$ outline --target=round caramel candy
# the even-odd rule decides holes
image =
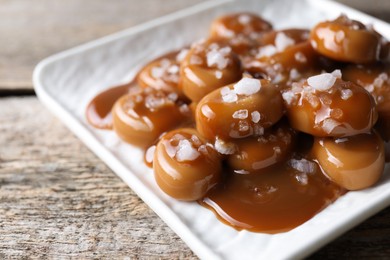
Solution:
[[[179,52],[174,52],[157,59],[149,63],[144,67],[140,71],[137,76],[137,83],[142,87],[147,88],[149,87],[168,92],[174,92],[178,93],[181,98],[185,95],[180,91],[178,87],[179,81],[179,73],[180,63],[184,58],[183,56],[187,55],[188,50],[184,49]]]
[[[378,122],[376,126],[377,129],[381,135],[386,141],[390,141],[390,66],[383,64],[370,65],[352,65],[348,66],[343,69],[343,79],[353,82],[363,87],[372,95],[376,102],[378,113]]]
[[[313,145],[313,154],[324,172],[332,181],[349,190],[357,190],[367,188],[375,184],[380,178],[384,170],[385,158],[383,141],[378,134],[374,132],[370,132],[353,136],[340,138],[316,138]]]
[[[290,154],[292,148],[295,135],[294,131],[288,125],[281,125],[267,131],[263,136],[246,138],[235,141],[237,151],[228,157],[228,165],[237,173],[246,174],[253,173],[282,161]]]
[[[237,13],[225,15],[220,17],[212,22],[210,32],[210,36],[216,38],[225,39],[229,39],[236,38],[241,35],[248,37],[254,38],[258,37],[258,34],[272,29],[272,25],[260,17],[258,15],[246,12]]]
[[[157,184],[166,194],[176,199],[188,201],[193,201],[203,198],[209,190],[213,187],[220,181],[222,168],[222,164],[217,152],[198,135],[195,129],[187,128],[183,128],[172,131],[164,135],[158,143],[154,154],[153,167]]]
[[[283,97],[288,118],[292,127],[297,130],[316,136],[323,137],[330,136],[339,137],[355,135],[361,133],[369,132],[377,120],[377,112],[374,99],[365,89],[351,82],[347,82],[340,79],[341,75],[340,71],[335,71],[332,73],[326,73],[310,77],[304,83],[293,83],[291,88],[283,91]]]
[[[343,15],[333,21],[328,21],[320,23],[313,28],[310,35],[310,40],[314,49],[325,56],[339,61],[357,63],[367,63],[374,62],[380,57],[378,57],[380,49],[381,37],[378,33],[373,30],[368,28],[359,22],[352,20]]]
[[[232,50],[231,47],[215,42],[206,41],[208,42],[197,43],[193,45],[184,59],[180,67],[180,87],[186,96],[193,101],[197,102],[210,92],[218,88],[236,81],[242,76],[241,65],[240,61],[237,56]]]
[[[266,80],[261,80],[245,77],[238,82],[218,89],[210,93],[201,100],[196,109],[196,126],[199,133],[209,140],[213,140],[217,137],[223,140],[242,138],[254,135],[257,136],[264,134],[264,129],[268,128],[275,124],[283,115],[283,103],[281,95],[277,88]]]
[[[123,96],[115,103],[112,111],[113,117],[113,128],[120,138],[129,143],[132,144],[143,147],[150,145],[154,141],[164,132],[173,128],[181,122],[185,118],[184,113],[181,112],[181,108],[177,103],[178,94],[174,93],[168,94],[160,90],[156,90],[151,88],[143,89],[140,92],[128,94]]]

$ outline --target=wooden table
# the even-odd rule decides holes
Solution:
[[[32,1],[14,0],[0,0],[0,258],[124,258],[196,258],[189,248],[109,169],[54,117],[38,101],[32,88],[31,75],[33,68],[38,61],[49,55],[76,45],[203,1],[201,0],[172,0],[161,2],[150,0],[114,0],[110,1],[98,0],[36,0]],[[390,209],[389,207],[339,238],[314,254],[309,258],[390,258]],[[390,22],[390,2],[385,0],[369,4],[364,1],[344,1]]]

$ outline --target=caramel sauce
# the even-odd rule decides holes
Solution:
[[[91,100],[87,107],[86,112],[86,117],[89,123],[93,126],[99,129],[112,129],[113,126],[112,115],[111,111],[114,104],[120,97],[127,93],[132,85],[132,82],[124,85],[113,87],[100,93]]]
[[[207,195],[204,199],[200,201],[200,204],[212,210],[221,221],[239,230],[243,229],[255,232],[271,233],[271,234],[288,231],[304,223],[327,206],[334,201],[346,191],[330,182],[321,172],[316,163],[314,172],[308,174],[297,171],[291,167],[286,163],[281,163],[263,170],[254,174],[238,174],[231,171],[227,172],[225,181]]]

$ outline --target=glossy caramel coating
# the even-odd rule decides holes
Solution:
[[[240,60],[239,60],[237,55],[232,51],[231,47],[215,42],[209,41],[198,43],[193,45],[184,59],[180,67],[180,87],[186,96],[192,101],[197,102],[202,99],[205,95],[214,90],[225,85],[232,83],[240,79],[242,72]]]
[[[196,126],[199,133],[207,139],[211,141],[217,137],[223,140],[227,140],[247,137],[252,135],[259,136],[263,134],[265,129],[270,127],[276,123],[283,115],[283,103],[281,95],[278,89],[268,81],[249,78],[244,78],[237,83],[229,85],[211,92],[200,101],[196,110]]]
[[[88,123],[96,128],[101,129],[111,130],[113,127],[112,108],[115,103],[119,98],[127,93],[131,90],[138,87],[132,81],[131,83],[119,86],[112,87],[100,93],[93,98],[88,105],[86,111],[86,116]]]
[[[151,144],[164,132],[173,128],[185,119],[185,115],[181,111],[179,104],[177,104],[177,93],[168,94],[160,90],[156,90],[151,88],[146,89],[143,89],[139,92],[125,95],[116,101],[112,111],[113,117],[113,123],[114,129],[120,138],[129,143],[138,146],[145,147]]]
[[[244,174],[256,173],[259,170],[269,167],[286,159],[290,154],[293,147],[295,137],[295,133],[286,123],[272,128],[266,132],[263,136],[257,137],[249,137],[235,141],[237,149],[234,154],[230,155],[227,160],[229,167],[237,173]]]
[[[378,113],[378,119],[377,128],[381,135],[386,141],[390,140],[390,70],[390,65],[386,64],[379,64],[375,65],[350,65],[344,68],[342,74],[344,79],[351,81],[365,88],[374,98],[376,102]]]
[[[290,89],[283,92],[287,116],[290,122],[291,126],[297,130],[316,136],[322,137],[331,136],[337,137],[348,136],[369,132],[376,122],[378,117],[375,102],[371,95],[363,88],[351,82],[347,82],[340,79],[338,75],[327,73],[311,77],[306,81],[302,83],[294,83]]]
[[[350,19],[345,16],[341,16],[333,21],[327,21],[319,23],[311,30],[310,39],[313,48],[320,53],[325,56],[339,61],[357,63],[371,63],[377,61],[379,57],[381,37],[378,33],[373,30],[368,28],[361,23]]]
[[[257,15],[252,13],[246,12],[240,13],[235,13],[222,16],[214,20],[211,25],[210,32],[210,36],[214,38],[225,39],[229,39],[236,38],[241,35],[248,37],[254,38],[258,37],[258,34],[272,29],[272,25]]]
[[[376,132],[362,134],[348,137],[338,138],[315,138],[313,146],[313,154],[316,159],[327,176],[333,181],[339,185],[349,190],[358,190],[370,187],[376,183],[380,178],[383,172],[385,161],[385,154],[383,141]]]
[[[154,154],[153,167],[156,181],[159,186],[165,193],[174,198],[187,201],[194,201],[203,198],[209,190],[213,187],[220,181],[222,168],[221,160],[215,150],[211,146],[206,144],[205,140],[199,136],[195,129],[187,128],[182,128],[170,132],[164,135],[158,143]]]
[[[173,52],[168,54],[149,63],[141,69],[136,78],[138,84],[142,87],[146,88],[150,87],[168,92],[177,92],[182,99],[184,95],[178,87],[179,81],[179,77],[180,63],[184,57],[188,50],[184,49],[179,52]]]

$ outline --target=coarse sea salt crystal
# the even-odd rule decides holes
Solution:
[[[152,67],[151,70],[151,76],[156,79],[161,78],[164,74],[164,69],[160,67]]]
[[[145,99],[145,106],[150,109],[158,109],[166,105],[166,98],[162,97],[160,97],[152,95],[148,95]]]
[[[197,137],[199,136],[193,135],[192,134],[191,139],[196,146],[198,146],[202,145],[202,144],[199,138]]]
[[[250,127],[248,122],[245,120],[241,120],[238,122],[239,132],[244,132],[248,131]]]
[[[217,79],[221,79],[223,74],[222,73],[220,70],[216,70],[218,71],[215,71],[215,75]]]
[[[336,70],[334,70],[331,74],[335,77],[341,79],[342,75],[341,71],[338,69]]]
[[[169,100],[173,102],[175,102],[178,98],[178,94],[174,92],[170,92],[172,93],[169,93],[167,97],[168,99]]]
[[[330,89],[334,84],[337,78],[333,75],[330,73],[325,73],[323,74],[322,74],[310,77],[307,80],[308,84],[315,89],[321,91],[325,91]]]
[[[295,44],[295,42],[292,38],[288,37],[285,33],[280,32],[276,35],[275,39],[275,43],[276,49],[280,52],[284,51],[286,48]]]
[[[168,59],[165,58],[161,60],[160,63],[160,64],[162,68],[166,68],[170,66],[171,65],[171,61]]]
[[[176,59],[176,61],[179,62],[183,61],[186,56],[187,55],[189,50],[187,49],[183,49],[177,54]]]
[[[335,120],[331,118],[328,118],[324,120],[323,119],[322,128],[325,132],[325,133],[330,134],[334,129],[340,125],[342,124],[340,123]]]
[[[176,155],[175,154],[177,161],[181,162],[188,161],[192,161],[196,159],[200,156],[200,153],[194,148],[189,140],[186,139],[180,140],[177,148]]]
[[[221,52],[217,50],[210,50],[206,55],[207,63],[208,67],[212,67],[215,66],[220,70],[224,69],[227,67],[228,63],[229,60],[225,57],[224,53]]]
[[[236,119],[246,119],[248,116],[248,110],[246,109],[241,109],[243,110],[238,110],[233,113],[232,117]]]
[[[229,143],[222,140],[218,138],[217,138],[214,145],[215,150],[219,152],[220,154],[224,154],[227,155],[232,154],[235,152],[236,148],[234,144],[235,143]]]
[[[351,96],[352,98],[353,94],[352,90],[348,89],[342,89],[341,92],[341,98],[344,100],[348,100]]]
[[[282,95],[283,100],[288,104],[286,105],[291,105],[293,102],[294,100],[295,102],[296,98],[295,94],[291,91],[285,91],[287,92],[283,92]]]
[[[255,124],[253,128],[253,132],[254,136],[260,136],[264,134],[264,128],[257,124]]]
[[[294,56],[297,61],[301,63],[306,63],[307,61],[307,59],[305,55],[301,52],[296,52]]]
[[[300,76],[300,74],[297,69],[294,68],[290,70],[290,76],[289,74],[290,79],[294,80],[299,78]]]
[[[239,95],[246,95],[248,96],[256,93],[260,90],[261,86],[261,82],[259,80],[250,78],[242,78],[241,80],[234,85],[234,92]]]
[[[253,123],[258,123],[260,121],[261,117],[260,113],[257,111],[253,111],[251,114],[251,118]]]
[[[167,72],[171,74],[175,74],[179,72],[179,66],[175,65],[171,65],[167,70]]]
[[[313,162],[303,158],[301,159],[290,159],[288,162],[289,165],[294,169],[300,172],[307,173],[314,173],[316,169],[316,164]]]
[[[267,46],[260,47],[259,50],[258,55],[257,53],[256,58],[269,57],[277,53],[277,50],[275,46],[271,45],[265,45]]]
[[[238,18],[239,23],[244,25],[248,24],[251,20],[251,17],[249,15],[243,14],[244,15],[240,15]]]
[[[299,184],[300,183],[302,185],[307,185],[308,183],[308,175],[305,173],[302,173],[295,175],[295,177]]]
[[[388,80],[388,76],[387,73],[382,73],[376,78],[375,79],[373,83],[374,87],[381,88],[385,82],[386,81]]]
[[[237,94],[233,90],[228,87],[224,87],[220,90],[221,96],[223,101],[227,103],[232,103],[237,101],[238,99],[238,98]]]

